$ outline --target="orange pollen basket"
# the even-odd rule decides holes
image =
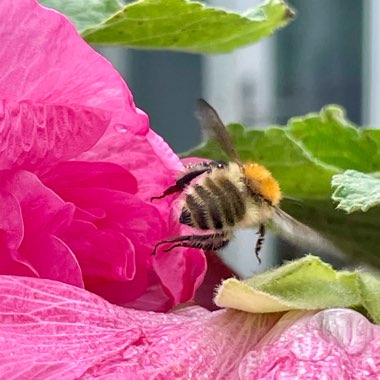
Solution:
[[[270,171],[263,166],[256,163],[250,163],[244,165],[244,173],[248,180],[248,186],[250,186],[253,191],[259,194],[266,200],[270,202],[274,205],[278,205],[280,201],[281,197],[281,191],[278,183],[273,177]]]

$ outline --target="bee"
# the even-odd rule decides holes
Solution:
[[[153,255],[162,244],[171,244],[163,251],[167,252],[177,247],[187,247],[200,248],[207,251],[214,251],[225,247],[233,237],[236,230],[240,228],[258,228],[258,237],[255,247],[255,254],[260,264],[261,261],[259,254],[265,238],[266,225],[269,221],[276,226],[282,236],[292,241],[299,236],[302,242],[306,241],[312,245],[324,248],[331,248],[331,244],[324,239],[317,233],[293,218],[282,210],[279,206],[282,196],[279,184],[266,167],[255,162],[243,163],[238,155],[228,131],[215,110],[204,99],[198,99],[196,113],[202,129],[211,136],[215,138],[221,147],[233,161],[229,162],[219,161],[204,162],[188,165],[183,175],[161,195],[152,198],[152,200],[164,198],[168,195],[185,191],[179,222],[189,226],[201,232],[190,235],[178,236],[161,241],[156,244]],[[191,183],[198,178],[195,184]]]

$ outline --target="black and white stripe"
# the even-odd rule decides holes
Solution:
[[[192,190],[186,197],[185,202],[180,219],[181,223],[203,230],[221,230],[235,226],[244,216],[246,212],[246,206],[244,200],[243,195],[240,191],[228,178],[222,176],[214,180],[207,176],[202,184],[193,186]]]

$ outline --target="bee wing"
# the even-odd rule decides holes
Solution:
[[[224,124],[217,113],[215,109],[203,99],[197,99],[197,106],[195,114],[200,123],[201,127],[206,133],[212,137],[216,138],[221,147],[232,159],[242,167],[242,163],[240,158],[235,148],[231,138]]]
[[[334,244],[323,237],[317,232],[292,217],[278,207],[274,206],[275,210],[271,220],[275,231],[279,236],[300,247],[308,249],[312,251],[323,252],[344,259],[344,254]]]

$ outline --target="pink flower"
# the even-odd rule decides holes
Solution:
[[[192,299],[204,276],[206,265],[204,254],[200,250],[179,249],[169,254],[160,253],[152,259],[153,246],[160,240],[182,232],[176,218],[170,216],[173,197],[152,204],[149,197],[160,194],[168,185],[172,184],[182,165],[178,158],[160,137],[150,130],[147,116],[135,107],[131,93],[123,80],[108,62],[83,41],[71,23],[59,13],[42,7],[34,0],[0,1],[0,39],[2,46],[0,54],[0,192],[2,211],[0,226],[0,274],[24,275],[56,280],[87,289],[100,295],[112,302],[146,309],[165,310],[178,303]]]
[[[190,378],[229,379],[378,379],[380,375],[380,327],[372,324],[359,313],[345,309],[335,309],[318,312],[296,311],[272,314],[253,314],[231,310],[208,311],[199,307],[188,307],[173,313],[165,314],[127,309],[109,304],[101,298],[82,289],[53,281],[20,277],[0,276],[0,372],[3,378],[30,379],[34,378],[49,379],[186,379]]]

